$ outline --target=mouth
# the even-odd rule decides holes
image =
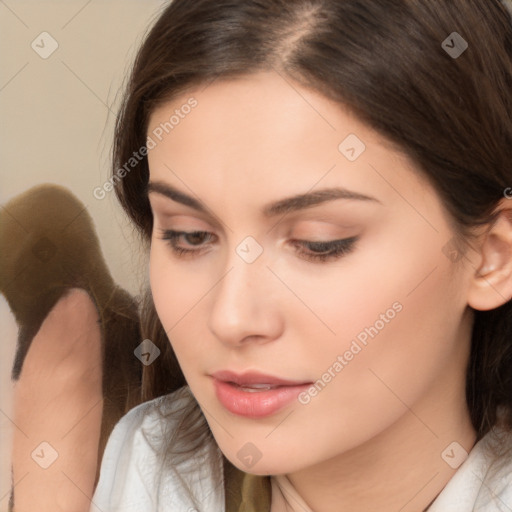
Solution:
[[[215,379],[224,382],[234,384],[240,387],[245,387],[255,389],[272,388],[288,386],[295,386],[299,385],[312,384],[312,382],[310,381],[289,380],[253,371],[250,372],[238,373],[228,370],[223,370],[210,374]]]
[[[256,372],[248,372],[241,374],[229,371],[221,371],[211,374],[217,398],[222,406],[233,414],[250,418],[261,418],[272,415],[285,407],[295,400],[300,393],[312,385],[311,381],[288,380]]]
[[[284,387],[282,386],[272,386],[268,384],[254,384],[250,386],[245,385],[241,386],[235,383],[231,382],[227,382],[227,384],[230,384],[242,390],[242,391],[251,392],[256,392],[267,391],[272,389],[276,389],[279,387]]]

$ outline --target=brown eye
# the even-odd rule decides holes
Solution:
[[[205,232],[201,232],[197,231],[199,232],[186,233],[182,233],[183,238],[191,245],[200,245],[205,242],[208,238],[209,233]]]
[[[198,255],[211,242],[215,239],[215,235],[209,232],[203,231],[197,231],[189,232],[169,230],[161,230],[162,235],[161,239],[166,241],[170,245],[173,252],[179,256],[188,256]]]

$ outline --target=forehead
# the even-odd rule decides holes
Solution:
[[[339,104],[332,101],[315,91],[306,89],[275,72],[262,72],[229,80],[218,79],[208,85],[198,87],[158,107],[150,117],[148,134],[164,125],[164,138],[169,139],[169,144],[177,147],[186,141],[196,143],[205,151],[211,146],[223,149],[232,153],[238,150],[239,155],[265,157],[261,148],[289,150],[288,158],[298,152],[297,141],[301,142],[301,153],[307,152],[309,148],[314,148],[314,154],[317,159],[323,154],[329,159],[331,154],[337,155],[340,137],[351,132],[358,133],[367,140],[379,140],[379,136],[352,116]],[[188,105],[192,102],[196,105],[192,109]],[[272,152],[272,160],[277,155]],[[165,131],[166,122],[169,134]]]
[[[424,187],[425,183],[405,156],[341,105],[312,90],[304,88],[275,72],[263,72],[234,79],[218,80],[191,90],[158,107],[149,119],[148,134],[155,142],[155,146],[148,154],[151,178],[182,186],[181,181],[200,195],[225,197],[230,192],[239,196],[242,188],[271,199],[307,191],[316,186],[342,186],[381,197],[397,195],[382,176],[392,172],[391,181],[399,180],[404,187]]]

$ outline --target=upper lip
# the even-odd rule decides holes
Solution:
[[[274,386],[296,386],[312,383],[308,381],[288,380],[254,371],[250,371],[242,373],[238,373],[228,370],[222,370],[211,374],[212,377],[220,381],[231,383],[233,383],[239,386],[248,386],[256,384],[268,384]]]

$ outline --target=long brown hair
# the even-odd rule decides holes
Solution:
[[[219,79],[236,77],[259,71],[275,71],[342,104],[411,158],[435,188],[449,213],[463,251],[472,227],[493,222],[493,214],[507,187],[512,186],[512,25],[509,12],[499,0],[173,0],[162,12],[143,42],[131,72],[117,125],[113,153],[113,167],[117,196],[148,247],[153,221],[146,190],[149,174],[147,158],[143,158],[122,180],[115,174],[139,148],[146,146],[148,118],[156,107],[195,86]],[[497,409],[503,409],[503,425],[512,430],[512,302],[491,311],[476,311],[467,378],[467,400],[472,422],[480,440],[498,421]],[[186,382],[148,294],[142,315],[144,335],[158,345],[163,355],[144,370],[144,397],[145,401],[183,387]],[[190,400],[190,423],[185,419],[181,430],[192,446],[206,438],[209,432],[194,400]],[[469,45],[462,55],[451,55],[441,44],[455,32]]]

